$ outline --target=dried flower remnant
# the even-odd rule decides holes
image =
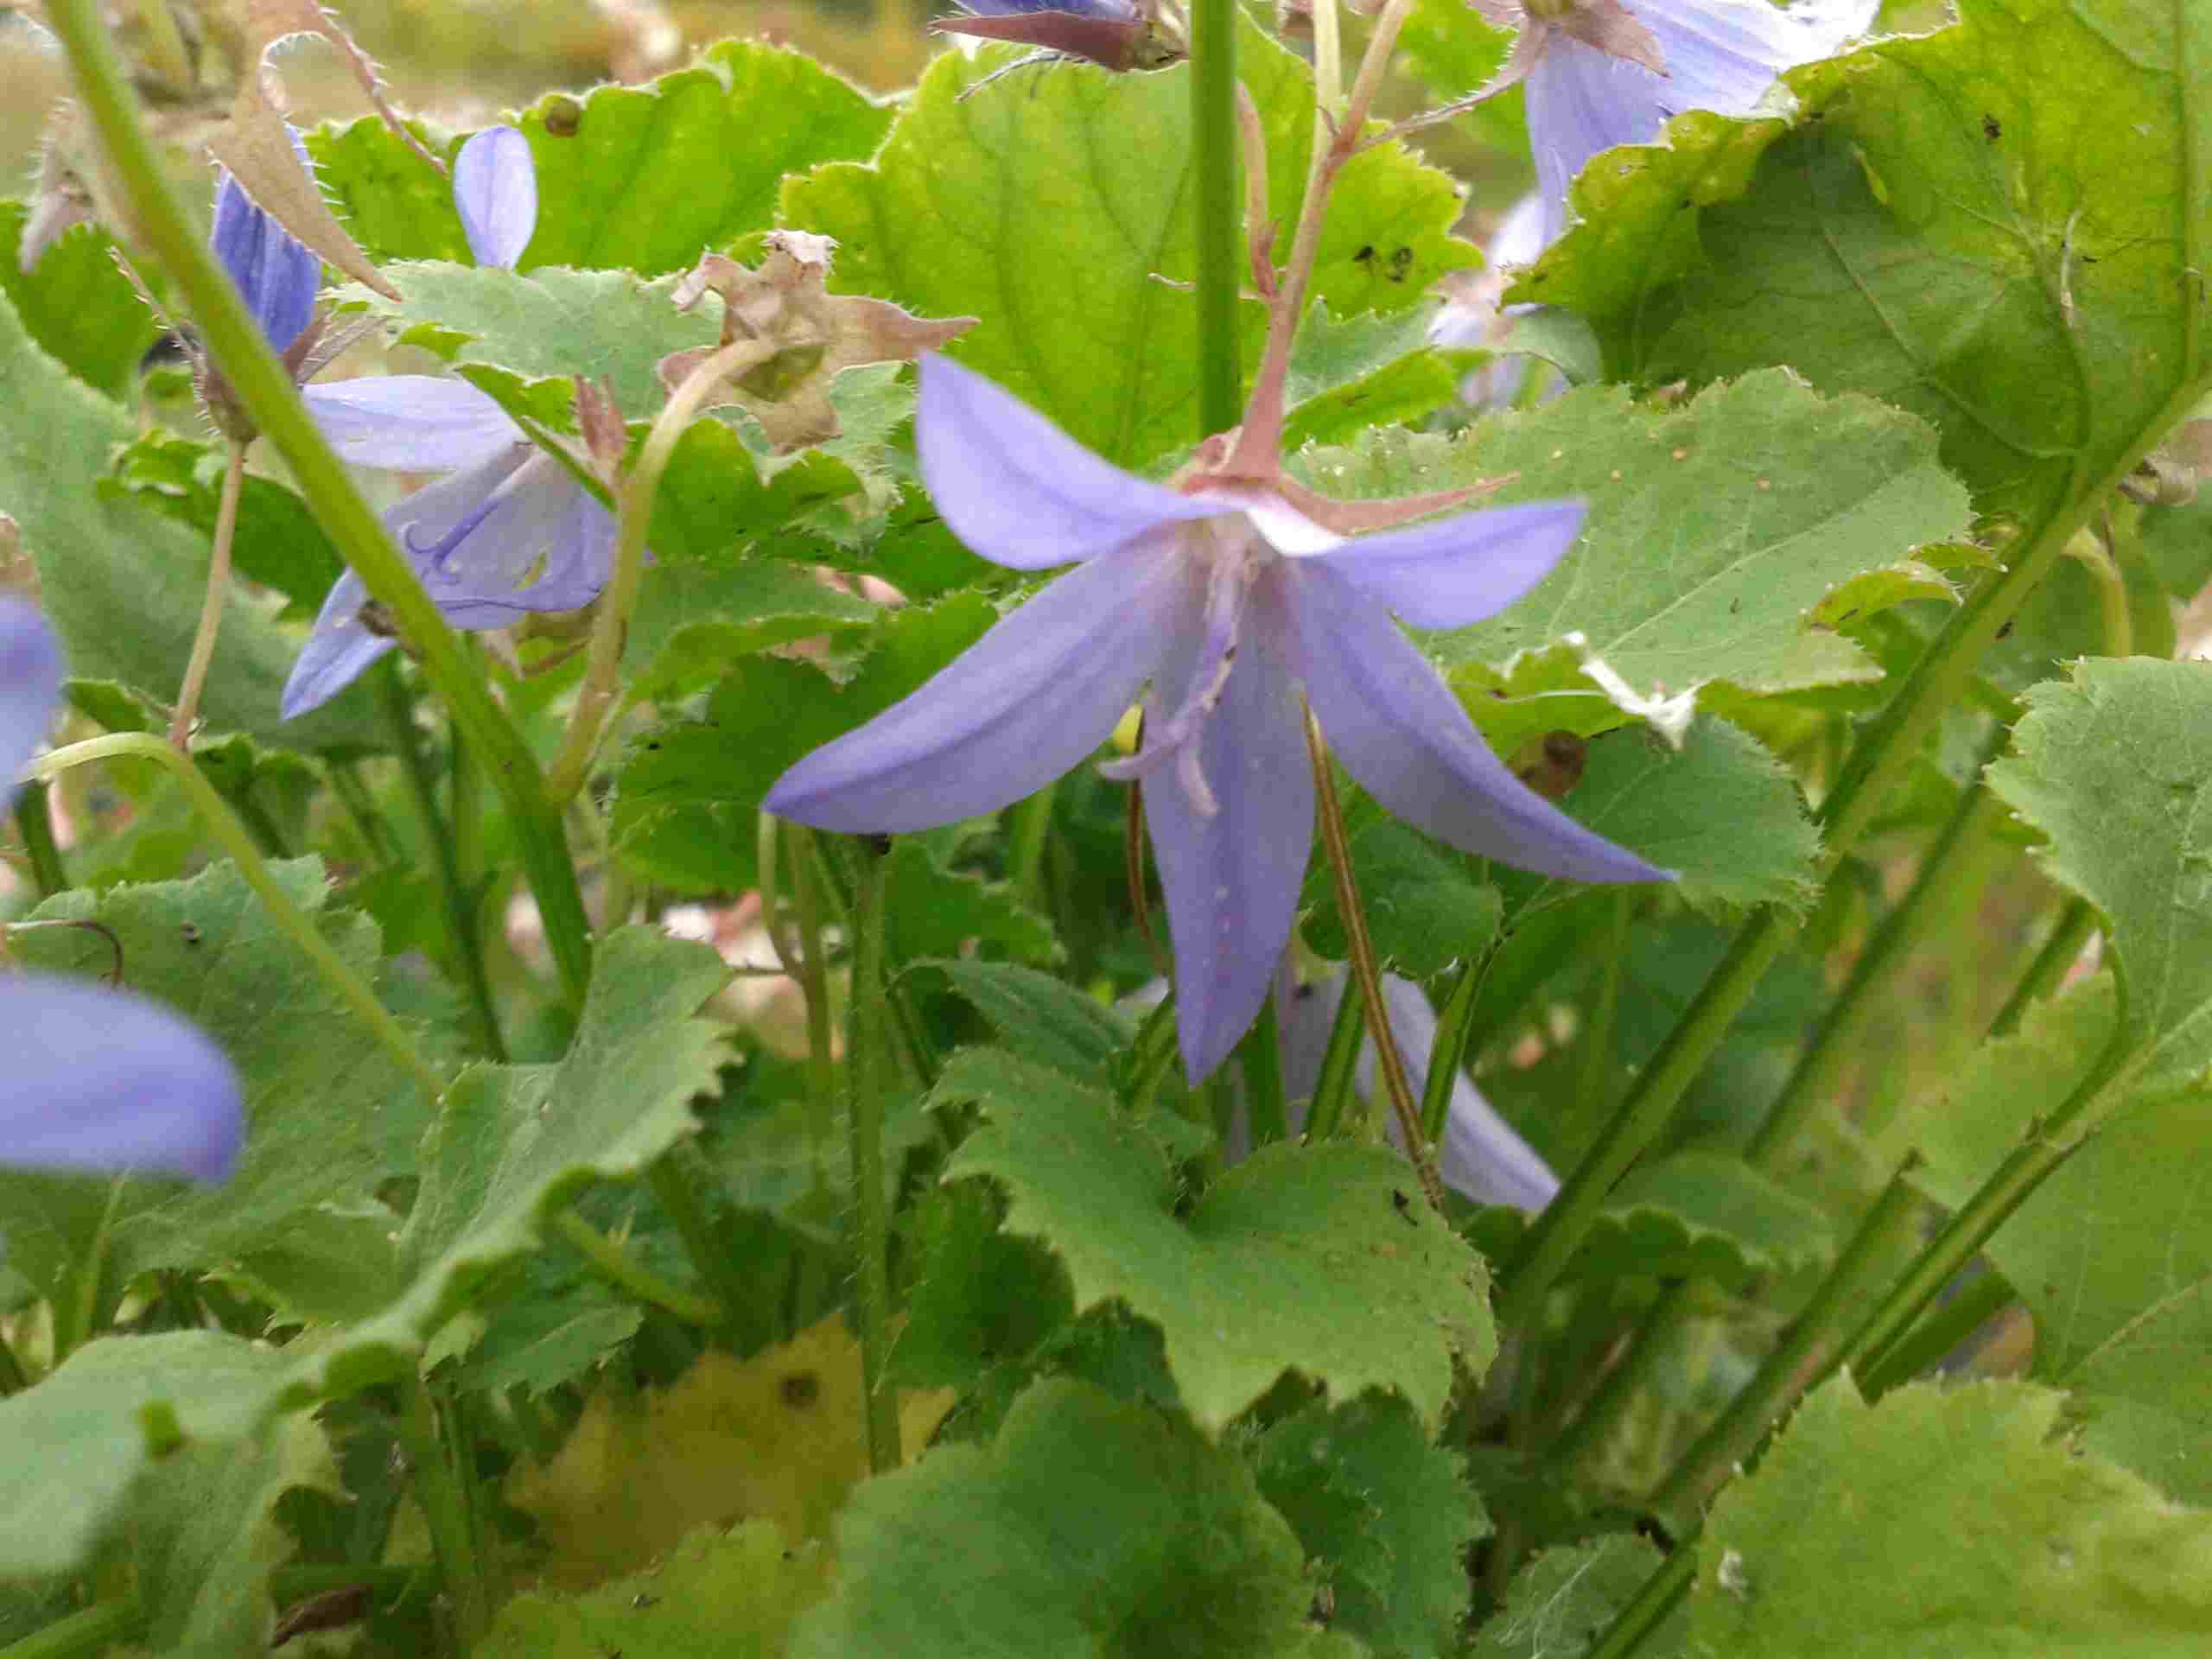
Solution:
[[[924,363],[916,442],[931,500],[971,550],[1017,570],[1076,564],[906,700],[791,767],[766,797],[766,810],[820,828],[857,833],[918,830],[995,810],[1050,783],[1090,753],[1141,692],[1147,715],[1141,751],[1106,771],[1147,780],[1142,798],[1176,946],[1179,1036],[1186,1074],[1196,1082],[1217,1066],[1255,1015],[1287,938],[1312,842],[1315,789],[1305,748],[1301,691],[1351,776],[1401,818],[1455,845],[1560,878],[1649,881],[1666,874],[1581,827],[1522,785],[1483,743],[1455,697],[1390,617],[1426,626],[1462,626],[1500,610],[1539,582],[1579,534],[1584,509],[1572,500],[1491,509],[1347,541],[1315,519],[1338,505],[1372,515],[1389,503],[1331,504],[1280,479],[1201,473],[1174,491],[1122,473],[991,383],[935,356]],[[1401,520],[1446,502],[1402,503]]]
[[[156,1170],[207,1181],[225,1179],[235,1166],[243,1131],[241,1089],[232,1064],[207,1036],[164,1005],[87,982],[0,969],[0,1165],[85,1171]],[[0,597],[0,777],[13,781],[43,737],[59,701],[62,662],[58,644],[36,610],[19,601]]]

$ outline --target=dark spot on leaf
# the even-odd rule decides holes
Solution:
[[[1994,638],[2000,640],[2008,637],[2013,630],[2014,620],[2009,619],[1999,630]]]
[[[631,1605],[633,1610],[643,1611],[658,1605],[662,1599],[659,1596],[640,1592],[633,1597]]]
[[[574,137],[580,130],[582,113],[582,105],[573,98],[557,97],[548,103],[544,120],[544,129],[550,136],[560,137]]]
[[[1372,261],[1376,256],[1376,251],[1371,243],[1362,246],[1353,256],[1354,262],[1363,264]]]
[[[1981,117],[1981,128],[1986,140],[1993,144],[2003,136],[2001,124],[1997,117],[1991,113],[1985,112]]]
[[[785,1404],[795,1409],[805,1408],[816,1403],[820,1395],[819,1377],[815,1373],[802,1371],[792,1373],[783,1379],[779,1386],[780,1395]]]

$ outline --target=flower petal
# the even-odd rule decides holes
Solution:
[[[58,641],[36,608],[22,601],[0,595],[0,805],[13,796],[19,773],[48,732],[59,700],[64,664]]]
[[[1658,104],[1661,79],[1642,66],[1610,55],[1591,46],[1554,33],[1526,81],[1527,129],[1543,201],[1543,242],[1548,247],[1568,228],[1567,188],[1592,156],[1618,145],[1653,142],[1667,118]]]
[[[234,1166],[243,1132],[240,1084],[231,1064],[210,1038],[172,1010],[149,999],[81,981],[24,975],[0,979],[0,1048],[9,1058],[0,1074],[0,1164],[79,1170],[162,1170],[210,1182],[225,1179]]]
[[[312,315],[322,275],[321,260],[252,200],[243,186],[226,169],[221,170],[215,197],[211,246],[239,290],[254,319],[277,353],[285,352],[306,327]],[[286,130],[303,168],[312,170],[312,162],[298,132],[288,125]]]
[[[1579,536],[1586,508],[1580,500],[1559,500],[1465,512],[1424,524],[1364,537],[1310,561],[1327,567],[1416,627],[1462,627],[1494,614],[1524,594],[1546,575]]]
[[[462,147],[453,165],[453,199],[474,256],[480,265],[512,269],[518,263],[534,232],[538,205],[533,160],[526,137],[517,129],[501,124],[476,133]]]
[[[369,594],[359,577],[349,568],[334,585],[289,674],[280,702],[280,717],[289,721],[313,710],[336,695],[397,643],[390,634],[372,631],[361,619]]]
[[[931,499],[956,535],[977,555],[1014,569],[1041,569],[1090,558],[1127,544],[1160,524],[1217,516],[1221,506],[1186,498],[1121,470],[1092,453],[1010,393],[938,353],[922,359],[915,437],[920,465]]]
[[[502,453],[524,438],[520,430],[495,400],[466,382],[434,377],[403,375],[365,378],[305,387],[302,395],[322,433],[342,459],[357,465],[391,470],[441,473],[473,466]]]
[[[1322,561],[1285,562],[1282,567],[1293,583],[1292,616],[1306,695],[1338,758],[1367,791],[1397,817],[1452,845],[1532,871],[1582,881],[1667,880],[1667,874],[1581,826],[1519,781],[1488,748],[1446,684],[1379,607]]]
[[[1289,936],[1313,840],[1313,790],[1285,627],[1281,562],[1271,562],[1255,582],[1237,658],[1198,741],[1198,762],[1218,810],[1205,816],[1172,767],[1160,770],[1143,787],[1144,812],[1160,877],[1174,950],[1179,1040],[1186,1076],[1195,1087],[1226,1058],[1255,1016]],[[1169,707],[1179,703],[1199,654],[1184,639],[1158,697]]]
[[[762,803],[766,810],[823,829],[856,833],[915,830],[995,810],[1065,774],[1103,741],[1154,670],[1182,617],[1197,615],[1203,597],[1173,537],[1160,537],[1062,575],[995,625],[982,639],[908,697],[857,729],[818,749],[786,771]]]
[[[525,611],[553,612],[579,609],[596,596],[611,570],[615,526],[606,509],[550,455],[523,444],[500,457],[417,492],[385,514],[385,522],[416,560],[426,589],[453,626],[471,631],[506,626]]]

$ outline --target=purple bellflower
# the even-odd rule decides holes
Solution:
[[[241,1090],[234,1070],[210,1039],[169,1008],[146,998],[86,982],[0,970],[0,1165],[84,1171],[160,1170],[204,1180],[222,1180],[234,1167],[242,1135]],[[62,667],[59,646],[37,612],[19,601],[0,598],[0,778],[14,779],[45,734],[59,699]]]
[[[1543,198],[1532,191],[1513,207],[1484,247],[1484,264],[1478,272],[1459,272],[1427,329],[1430,345],[1448,349],[1493,350],[1508,331],[1511,319],[1538,308],[1530,303],[1501,305],[1502,296],[1517,273],[1514,268],[1531,262],[1542,251]],[[1460,385],[1460,400],[1475,408],[1505,406],[1514,399],[1529,367],[1523,358],[1502,355],[1471,372]]]
[[[494,399],[463,381],[397,374],[308,386],[302,394],[322,432],[343,460],[370,468],[449,474],[404,499],[383,516],[442,613],[457,629],[487,630],[509,626],[527,612],[569,612],[590,603],[607,579],[616,528],[606,508],[555,459],[535,447]],[[534,232],[537,196],[527,140],[515,128],[498,127],[475,134],[463,147],[454,166],[454,202],[478,263],[512,270]],[[358,575],[349,570],[334,584],[287,682],[281,710],[286,719],[304,714],[333,696],[397,643]]]
[[[321,261],[251,200],[244,187],[226,170],[221,170],[215,196],[212,243],[213,251],[242,294],[250,312],[279,355],[288,353],[311,321],[321,279]],[[311,167],[309,156],[297,131],[286,128],[303,167]]]
[[[922,359],[916,432],[921,470],[937,509],[969,548],[1015,570],[1075,564],[906,700],[791,766],[763,801],[766,810],[826,830],[858,833],[915,830],[995,810],[1060,777],[1100,745],[1141,691],[1146,691],[1142,749],[1107,772],[1146,780],[1143,802],[1176,949],[1179,1048],[1193,1083],[1212,1071],[1253,1019],[1287,940],[1312,842],[1315,791],[1303,734],[1300,688],[1351,775],[1399,817],[1454,845],[1555,876],[1589,880],[1656,880],[1665,874],[1580,826],[1519,782],[1484,745],[1452,692],[1390,618],[1428,627],[1462,626],[1497,612],[1539,581],[1580,533],[1582,505],[1563,501],[1492,509],[1344,541],[1291,505],[1287,493],[1205,476],[1179,493],[1114,467],[1005,391],[938,355]]]
[[[1835,54],[1848,38],[1871,26],[1879,0],[1804,0],[1785,11],[1763,0],[1478,0],[1478,8],[1495,21],[1520,24],[1522,32],[1502,80],[1525,74],[1528,128],[1544,206],[1542,246],[1557,239],[1567,227],[1567,186],[1594,155],[1617,145],[1654,143],[1668,120],[1691,109],[1738,117],[1751,113],[1782,71]]]

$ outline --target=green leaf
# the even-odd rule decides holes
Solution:
[[[1473,442],[1380,431],[1341,461],[1316,457],[1311,474],[1321,486],[1362,495],[1448,487],[1513,473],[1516,480],[1488,499],[1503,504],[1571,495],[1587,499],[1591,510],[1583,537],[1527,597],[1490,620],[1429,639],[1453,670],[1497,668],[1576,634],[1640,696],[1681,696],[1713,680],[1764,693],[1874,677],[1875,668],[1846,639],[1816,629],[1809,615],[1834,588],[1965,531],[1970,516],[1965,491],[1936,464],[1935,435],[1919,422],[1859,397],[1821,397],[1781,371],[1754,374],[1669,409],[1634,404],[1621,387],[1591,387],[1481,428]],[[1454,675],[1465,690],[1496,683],[1478,671]]]
[[[600,944],[593,980],[575,1038],[558,1065],[470,1067],[448,1089],[438,1120],[424,1141],[423,1179],[401,1243],[417,1274],[406,1292],[379,1313],[297,1364],[289,1382],[291,1399],[343,1395],[412,1363],[422,1344],[477,1293],[489,1288],[538,1244],[542,1224],[598,1179],[631,1180],[695,1127],[688,1101],[715,1086],[721,1039],[716,1027],[692,1016],[728,979],[727,969],[710,949],[633,926],[611,933]]]
[[[932,605],[905,607],[882,614],[869,636],[869,652],[849,677],[833,681],[811,664],[758,656],[741,661],[712,693],[703,717],[673,719],[632,741],[619,777],[612,823],[618,851],[642,874],[691,890],[740,890],[754,883],[753,815],[763,795],[789,765],[908,695],[983,633],[998,615],[989,602],[977,595],[956,595]]]
[[[1377,812],[1350,837],[1350,850],[1363,912],[1378,961],[1389,970],[1414,979],[1430,979],[1455,963],[1478,957],[1495,938],[1503,911],[1501,894],[1473,873],[1475,861]],[[1306,875],[1302,901],[1312,907],[1304,934],[1310,947],[1325,957],[1342,961],[1350,951],[1332,872],[1319,860]]]
[[[2194,600],[2212,578],[2212,493],[2206,493],[2187,505],[2145,508],[2141,518],[2139,547],[2141,554],[2162,586],[2175,599],[2185,604]]]
[[[887,1374],[897,1387],[969,1387],[995,1366],[1025,1359],[1074,1315],[1066,1275],[1048,1251],[1033,1241],[1001,1230],[1001,1205],[987,1182],[962,1180],[936,1188],[921,1202],[915,1217],[921,1272],[890,1357]]]
[[[1592,1542],[1548,1550],[1518,1571],[1508,1589],[1504,1606],[1482,1625],[1469,1652],[1471,1659],[1582,1659],[1664,1560],[1656,1548],[1639,1535],[1611,1532]],[[1636,1651],[1649,1659],[1680,1659],[1687,1630],[1687,1609],[1677,1608]]]
[[[1382,315],[1370,314],[1337,320],[1324,303],[1309,315],[1294,345],[1286,390],[1288,408],[1283,446],[1293,450],[1308,442],[1345,442],[1367,427],[1417,421],[1452,399],[1457,375],[1452,357],[1430,348],[1426,336],[1431,314],[1425,308]]]
[[[1088,65],[1058,65],[1050,75],[1006,77],[963,97],[1012,54],[988,49],[975,59],[947,53],[932,63],[873,164],[828,166],[785,187],[785,221],[842,241],[833,287],[894,300],[921,315],[981,317],[953,352],[1112,461],[1140,467],[1196,440],[1196,316],[1192,214],[1189,68],[1115,76]],[[1314,294],[1338,317],[1411,309],[1446,271],[1474,263],[1473,251],[1448,235],[1459,207],[1452,181],[1395,143],[1361,154],[1342,170],[1314,269]],[[1306,66],[1246,20],[1239,33],[1238,70],[1258,109],[1268,159],[1270,213],[1286,226],[1295,223],[1309,158],[1313,99]],[[1265,319],[1256,305],[1241,313],[1244,362],[1256,365]]]
[[[1399,43],[1407,68],[1427,86],[1434,105],[1453,102],[1486,85],[1503,64],[1511,44],[1510,33],[1491,23],[1463,0],[1416,0],[1402,30]],[[1518,85],[1475,107],[1459,120],[1479,137],[1478,157],[1487,168],[1497,168],[1503,154],[1524,156],[1528,154],[1523,93]],[[1424,135],[1424,145],[1435,147],[1442,134]]]
[[[0,383],[9,389],[0,409],[0,512],[15,518],[38,573],[41,607],[62,638],[74,677],[115,680],[163,704],[174,699],[182,681],[206,584],[210,550],[206,537],[127,497],[104,496],[99,486],[111,453],[137,437],[134,416],[74,379],[25,334],[12,306],[0,299]],[[377,746],[379,729],[366,687],[350,688],[330,703],[296,721],[280,721],[277,709],[296,647],[261,611],[233,592],[225,607],[220,639],[200,707],[212,730],[240,730],[270,744],[299,749]]]
[[[2174,417],[2200,374],[2203,292],[2192,276],[2207,260],[2200,111],[2211,92],[2202,14],[2193,5],[2113,0],[1964,0],[1956,28],[1891,40],[1787,73],[1789,118],[1740,121],[1694,112],[1671,124],[1666,145],[1613,150],[1585,169],[1573,199],[1586,224],[1556,245],[1509,296],[1573,305],[1598,325],[1614,377],[1694,384],[1784,362],[1825,391],[1860,390],[1897,403],[1942,431],[1944,463],[1967,480],[1982,508],[2034,520],[2088,494]],[[2112,111],[2114,118],[2083,124],[2084,111]]]
[[[1331,1628],[1359,1639],[1377,1653],[1432,1659],[1458,1651],[1455,1630],[1470,1599],[1465,1548],[1490,1529],[1481,1501],[1464,1482],[1458,1456],[1432,1445],[1402,1401],[1370,1394],[1332,1409],[1317,1402],[1271,1427],[1252,1446],[1250,1455],[1262,1492],[1294,1527],[1315,1572],[1334,1597]]]
[[[672,701],[720,679],[741,658],[802,639],[821,636],[843,637],[874,622],[880,607],[829,585],[815,575],[778,561],[740,557],[709,565],[663,561],[648,571],[626,639],[624,658],[636,669],[626,686],[627,695],[639,701]]]
[[[987,1173],[1008,1192],[1007,1231],[1045,1240],[1068,1268],[1079,1311],[1114,1298],[1163,1328],[1169,1367],[1194,1421],[1216,1433],[1293,1369],[1345,1401],[1372,1387],[1402,1392],[1426,1425],[1434,1426],[1451,1389],[1454,1352],[1478,1376],[1496,1351],[1481,1262],[1426,1206],[1402,1202],[1410,1173],[1394,1155],[1337,1142],[1306,1149],[1279,1142],[1243,1162],[1209,1189],[1185,1220],[1178,1219],[1176,1184],[1160,1148],[1104,1094],[1002,1053],[971,1049],[952,1058],[933,1096],[937,1104],[976,1103],[986,1116],[947,1166],[947,1178]]]
[[[123,398],[135,385],[140,360],[161,334],[151,313],[113,262],[113,239],[98,225],[73,228],[48,248],[32,271],[20,269],[18,243],[28,211],[21,200],[0,196],[0,289],[32,340],[79,380],[111,397]]]
[[[2212,1421],[2212,1224],[2204,1215],[2198,1173],[2208,1096],[2202,1090],[2122,1089],[2093,1133],[1993,1237],[1985,1251],[2035,1316],[2037,1375],[2083,1393],[2092,1440],[2193,1502],[2212,1498],[2201,1452]],[[2069,1098],[2107,1048],[2116,1015],[2111,978],[2101,975],[2056,999],[2033,1006],[2016,1034],[1983,1048],[1942,1097],[1927,1103],[1913,1128],[1925,1160],[1915,1179],[1936,1200],[1956,1207]]]
[[[252,1441],[269,1392],[289,1363],[280,1351],[226,1333],[194,1331],[99,1340],[86,1344],[38,1385],[0,1402],[0,1439],[11,1451],[0,1464],[0,1578],[32,1578],[77,1572],[136,1499],[145,1477],[166,1457],[211,1446],[238,1453]]]
[[[1821,1210],[1777,1185],[1736,1155],[1690,1149],[1638,1166],[1614,1189],[1585,1244],[1561,1273],[1561,1282],[1599,1282],[1628,1277],[1707,1280],[1729,1290],[1741,1290],[1758,1279],[1826,1262],[1833,1253],[1832,1228]],[[1473,1240],[1491,1260],[1509,1257],[1528,1229],[1528,1217],[1517,1210],[1495,1207],[1484,1211],[1472,1224]]]
[[[524,1265],[520,1287],[493,1306],[461,1360],[454,1378],[459,1386],[495,1396],[517,1385],[537,1395],[583,1376],[636,1332],[643,1319],[643,1306],[581,1271],[574,1260],[542,1253],[531,1255]]]
[[[1947,1390],[1916,1386],[1891,1392],[1875,1408],[1861,1404],[1848,1377],[1836,1377],[1805,1401],[1754,1474],[1722,1491],[1697,1546],[1700,1571],[1690,1603],[1693,1650],[1720,1659],[1764,1659],[1840,1650],[1918,1659],[1967,1655],[2080,1656],[2082,1659],[2176,1659],[2202,1652],[2212,1633],[2212,1585],[2196,1566],[2212,1548],[2212,1515],[2176,1507],[2134,1475],[2065,1443],[2060,1395],[2031,1385],[1984,1381]]]
[[[346,565],[300,497],[283,483],[249,471],[244,481],[233,534],[232,563],[241,575],[281,592],[289,601],[287,616],[311,621]],[[226,445],[198,442],[157,431],[140,438],[116,456],[113,476],[100,482],[104,498],[119,492],[211,538],[218,516]]]
[[[802,54],[756,42],[720,41],[686,67],[643,86],[604,86],[582,97],[554,92],[518,118],[531,144],[538,184],[540,215],[523,264],[632,270],[649,277],[690,266],[702,252],[772,225],[777,188],[785,175],[828,161],[867,158],[879,145],[891,117],[835,74]],[[468,251],[445,178],[436,174],[378,121],[368,118],[343,127],[323,126],[307,137],[326,194],[358,241],[379,263],[411,259],[466,259]],[[463,138],[426,129],[432,147],[450,161]]]
[[[948,869],[928,836],[906,836],[897,839],[890,854],[886,900],[888,958],[911,963],[926,957],[957,957],[983,946],[1031,963],[1049,965],[1062,954],[1049,922],[1023,901],[1010,881],[992,881]],[[1115,1046],[1126,1039],[1121,1024],[1109,1017],[1104,1025]],[[1080,998],[1090,1012],[1103,1012],[1089,998]]]
[[[982,1013],[1007,1047],[1025,1059],[1089,1083],[1106,1084],[1116,1058],[1128,1047],[1132,1033],[1127,1024],[1111,1009],[1057,977],[1019,964],[946,959],[914,963],[909,971],[925,980],[938,979]]]
[[[248,1131],[239,1169],[224,1185],[203,1186],[140,1176],[124,1184],[109,1208],[109,1183],[95,1177],[15,1173],[0,1187],[0,1230],[9,1236],[10,1262],[50,1293],[80,1268],[90,1239],[78,1231],[85,1218],[105,1216],[106,1262],[121,1278],[160,1267],[202,1268],[231,1263],[300,1316],[346,1319],[391,1292],[390,1251],[373,1248],[392,1224],[348,1230],[358,1254],[340,1273],[310,1239],[327,1230],[327,1206],[374,1209],[372,1194],[386,1177],[410,1173],[433,1105],[273,922],[232,865],[221,864],[189,880],[65,893],[39,907],[36,918],[94,920],[119,941],[129,987],[179,1008],[220,1045],[242,1075]],[[359,912],[324,912],[328,887],[318,858],[272,865],[272,875],[357,975],[374,981],[379,960],[377,927]],[[107,938],[82,929],[50,929],[19,936],[10,945],[25,967],[87,974],[107,972],[115,960]]]
[[[717,1659],[781,1659],[791,1625],[802,1611],[824,1594],[833,1563],[829,1553],[812,1547],[790,1548],[773,1523],[752,1519],[726,1532],[709,1528],[694,1533],[650,1569],[573,1598],[528,1592],[505,1604],[488,1634],[471,1650],[474,1659],[689,1659],[710,1653]]]
[[[2140,1088],[2183,1081],[2212,1065],[2212,830],[2202,819],[2202,803],[2212,795],[2212,686],[2196,665],[2134,658],[2076,663],[2069,679],[2031,689],[2026,715],[2014,730],[2014,753],[1989,769],[1990,787],[2050,838],[2040,861],[2053,878],[2096,905],[2111,924],[2111,944],[2124,966],[2128,993],[2126,1015]]]
[[[1123,1404],[1084,1383],[1048,1380],[1022,1395],[991,1447],[941,1446],[915,1466],[873,1480],[859,1491],[837,1523],[838,1582],[829,1601],[803,1619],[791,1648],[793,1659],[836,1659],[865,1653],[880,1659],[1264,1659],[1306,1653],[1309,1598],[1298,1539],[1262,1498],[1242,1461],[1153,1409]]]

